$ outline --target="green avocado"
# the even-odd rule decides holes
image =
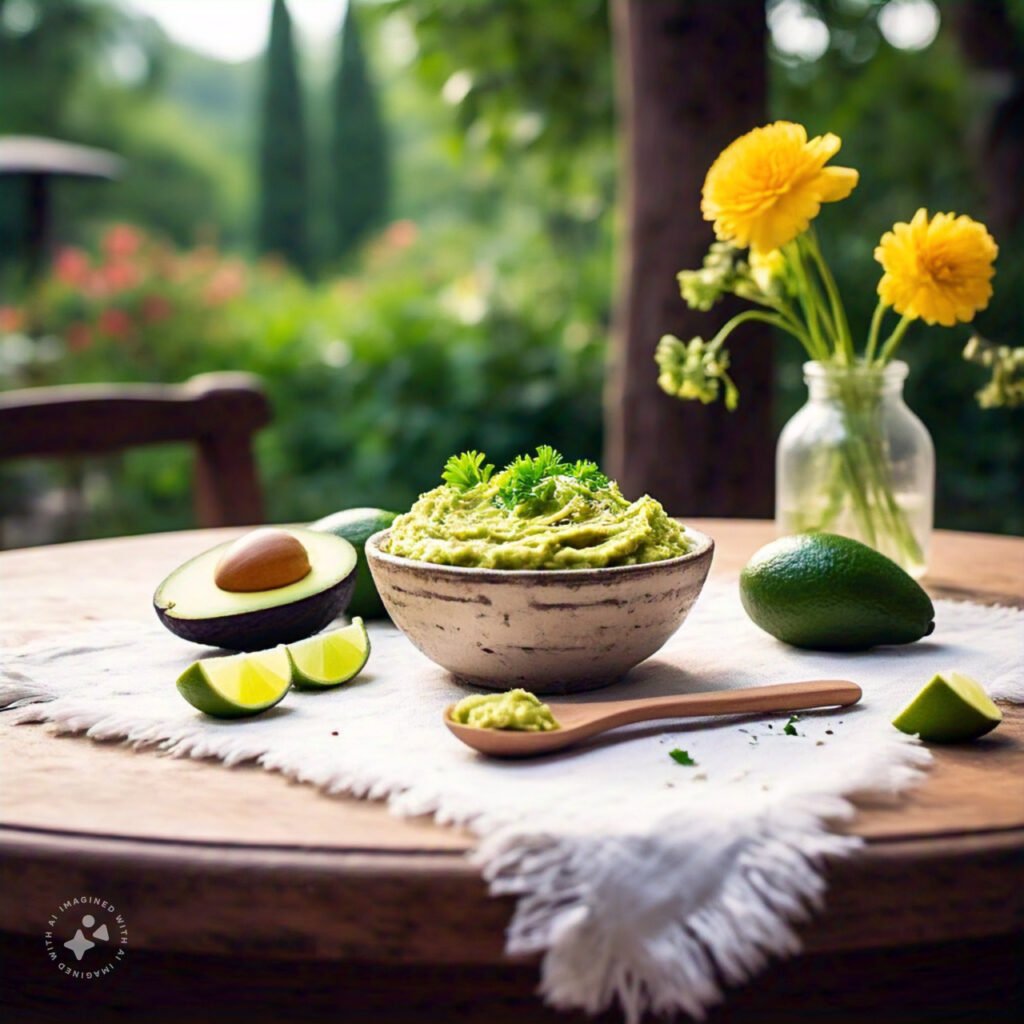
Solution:
[[[367,539],[375,533],[389,528],[396,517],[397,513],[375,508],[354,508],[337,512],[312,523],[308,529],[332,534],[345,539],[356,549],[358,560],[355,588],[348,610],[350,615],[359,616],[365,619],[381,618],[387,615],[367,564],[364,550]]]
[[[165,578],[156,589],[153,600],[158,619],[172,632],[192,642],[239,651],[254,651],[300,640],[319,632],[346,609],[356,586],[357,550],[343,538],[302,528],[286,527],[286,532],[291,534],[304,546],[311,567],[306,575],[295,582],[263,590],[231,591],[220,588],[214,580],[219,562],[233,541],[217,545],[186,562]]]
[[[797,647],[829,651],[858,651],[876,646],[914,643],[934,630],[934,607],[925,590],[893,561],[864,544],[840,535],[809,533],[782,538],[760,549],[743,569],[740,580],[741,603],[755,624],[778,639]]]

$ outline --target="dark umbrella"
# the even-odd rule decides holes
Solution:
[[[30,274],[36,273],[43,264],[48,251],[52,226],[52,179],[58,177],[111,180],[119,176],[123,166],[121,159],[106,151],[41,137],[8,135],[0,137],[0,175],[23,176],[27,184],[27,257]]]

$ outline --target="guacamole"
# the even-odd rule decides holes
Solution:
[[[514,689],[503,693],[470,695],[457,703],[451,711],[451,718],[454,722],[478,728],[538,732],[557,730],[559,726],[547,705],[543,703],[533,694],[521,689]]]
[[[659,502],[647,495],[631,503],[591,462],[566,463],[554,449],[541,446],[536,456],[521,456],[502,471],[492,475],[493,466],[482,466],[483,456],[475,452],[453,457],[446,469],[444,484],[422,495],[408,513],[397,517],[390,530],[389,552],[397,555],[437,564],[497,569],[544,570],[597,568],[654,562],[683,555],[691,548],[683,528],[667,515]]]

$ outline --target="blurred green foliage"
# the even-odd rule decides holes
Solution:
[[[260,251],[281,256],[302,272],[311,273],[313,263],[309,226],[310,182],[305,110],[294,42],[291,18],[284,0],[274,0],[262,93],[259,154],[259,196],[257,234],[257,245]]]
[[[331,158],[330,167],[333,231],[331,256],[338,260],[348,256],[373,228],[379,227],[386,217],[390,195],[390,171],[387,138],[375,85],[372,79],[361,37],[361,9],[354,3],[348,3],[341,31],[340,50],[332,88]]]
[[[192,109],[177,101],[171,89],[179,83],[178,64],[187,65],[189,76],[217,64],[170,45],[154,25],[97,0],[0,0],[0,134],[47,135],[115,150],[126,159],[126,172],[120,181],[99,186],[91,182],[62,181],[55,190],[57,234],[65,239],[79,238],[89,225],[111,219],[137,221],[181,243],[193,241],[199,231],[214,231],[229,242],[240,242],[248,211],[248,172],[241,153],[224,149],[224,134],[195,130],[204,120],[203,108]],[[15,284],[24,229],[24,181],[0,177],[0,301]],[[235,69],[229,67],[220,76],[233,83]]]
[[[580,455],[598,455],[603,343],[590,318],[605,300],[608,265],[582,277],[554,251],[539,221],[519,218],[492,234],[464,224],[421,234],[408,222],[398,222],[368,247],[361,275],[314,287],[276,263],[246,264],[206,247],[181,253],[120,226],[110,230],[95,253],[67,249],[29,303],[0,339],[0,376],[17,385],[112,380],[180,380],[199,372],[244,367],[264,377],[274,406],[275,424],[260,437],[260,461],[272,520],[310,520],[339,508],[368,504],[400,509],[436,483],[445,460],[454,451],[481,445],[497,460],[508,460],[522,448],[548,442]],[[117,484],[96,482],[92,507],[75,528],[87,536],[180,526],[189,520],[189,453],[171,449],[133,454],[117,465]]]
[[[99,325],[100,305],[78,306],[54,284],[32,313],[34,341],[0,351],[8,380],[178,379],[209,369],[242,367],[265,375],[277,420],[260,440],[260,458],[274,520],[308,520],[345,505],[375,504],[400,508],[435,481],[446,456],[463,447],[481,448],[497,462],[545,441],[578,458],[600,455],[602,371],[611,297],[616,171],[612,51],[606,0],[384,0],[366,5],[363,41],[378,76],[393,152],[394,222],[365,244],[342,277],[312,286],[274,265],[242,266],[243,287],[235,297],[210,309],[199,286],[177,297],[180,318],[140,331],[137,344],[92,329],[90,345],[66,352],[71,324]],[[0,130],[50,133],[115,149],[129,158],[130,173],[111,188],[62,186],[60,235],[98,253],[103,223],[127,219],[172,242],[174,262],[220,252],[196,241],[220,239],[226,249],[251,245],[260,64],[223,65],[172,45],[152,24],[95,0],[0,0]],[[979,140],[1004,80],[964,63],[947,3],[937,38],[923,51],[897,50],[881,34],[878,18],[886,0],[806,0],[800,11],[827,26],[829,46],[814,58],[773,50],[770,112],[843,137],[839,163],[859,167],[862,181],[851,199],[824,210],[818,228],[856,324],[865,330],[880,270],[871,255],[882,232],[923,205],[986,217]],[[1024,449],[1019,412],[978,410],[972,399],[985,373],[960,361],[964,332],[919,328],[907,338],[908,401],[933,431],[939,458],[939,526],[1024,531]],[[118,469],[117,484],[96,484],[86,534],[180,527],[190,522],[188,452],[133,453]],[[1000,241],[995,301],[977,325],[992,340],[1019,344],[1024,273],[1021,238]],[[327,141],[335,115],[329,79],[334,53],[304,61],[311,135]],[[805,395],[795,347],[779,345],[779,426]],[[316,231],[329,222],[332,160],[314,158],[328,173],[310,185]],[[149,290],[169,286],[155,278],[118,293],[125,314],[138,318]],[[15,203],[0,193],[0,259]],[[0,306],[23,306],[23,297],[0,272]],[[128,51],[137,58],[133,75],[110,73]],[[1008,0],[1018,36],[1024,31],[1021,0]],[[13,25],[6,13],[12,3],[35,14]]]
[[[443,96],[455,112],[453,143],[464,153],[486,161],[487,170],[507,180],[509,164],[517,167],[525,157],[537,156],[547,191],[557,190],[556,200],[578,200],[579,191],[600,185],[609,197],[613,183],[607,156],[612,140],[614,115],[613,72],[607,0],[521,0],[513,5],[500,0],[383,0],[383,7],[408,19],[420,47],[415,72],[430,90]]]

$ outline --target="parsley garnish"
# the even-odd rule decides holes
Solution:
[[[443,480],[450,486],[462,492],[480,484],[486,484],[490,478],[495,468],[493,464],[483,465],[485,457],[483,453],[471,450],[449,458],[442,474]]]
[[[577,460],[570,469],[569,475],[583,483],[591,490],[595,490],[607,487],[610,479],[601,472],[597,464],[590,460]]]
[[[692,758],[688,751],[676,748],[669,752],[669,756],[678,764],[686,766],[696,766],[697,762]]]
[[[799,720],[799,715],[792,715],[782,731],[787,735],[794,736],[800,735],[797,731],[796,724]]]
[[[532,500],[547,501],[553,496],[556,477],[563,476],[574,478],[592,491],[608,486],[609,481],[594,462],[587,460],[578,460],[574,463],[567,462],[559,451],[548,445],[542,445],[537,447],[535,456],[525,455],[518,456],[505,470],[507,476],[495,499],[495,503],[510,511],[526,501]]]

